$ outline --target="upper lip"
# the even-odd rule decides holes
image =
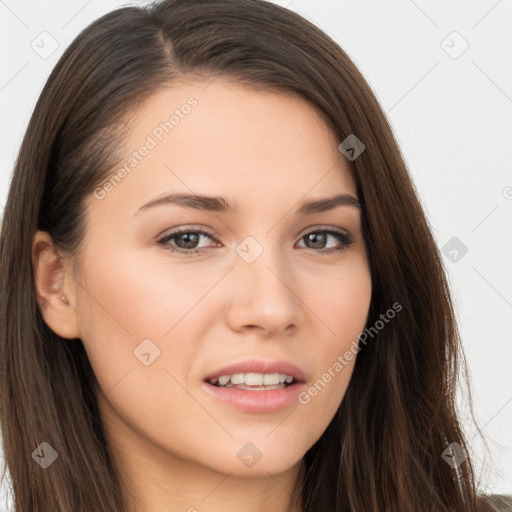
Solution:
[[[295,381],[301,382],[305,382],[305,374],[301,369],[291,362],[283,360],[271,360],[251,359],[234,363],[214,371],[205,378],[205,381],[219,378],[220,376],[237,374],[242,373],[259,373],[266,374],[279,373],[288,375],[293,377]]]

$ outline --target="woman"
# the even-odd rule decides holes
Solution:
[[[284,8],[259,0],[165,0],[148,7],[126,7],[107,14],[83,31],[61,57],[41,94],[25,135],[11,184],[2,229],[0,318],[1,420],[5,457],[12,481],[16,511],[257,511],[477,511],[479,506],[469,451],[454,406],[455,382],[461,350],[453,309],[439,254],[393,134],[372,91],[343,50],[311,23]]]

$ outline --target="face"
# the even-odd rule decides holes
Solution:
[[[346,201],[328,208],[302,208],[304,203],[345,195],[357,197],[357,190],[337,141],[320,116],[303,100],[290,95],[252,89],[217,80],[206,88],[206,83],[191,83],[162,90],[149,99],[130,122],[117,178],[103,183],[87,201],[87,230],[73,305],[79,332],[98,381],[101,413],[113,430],[169,460],[176,457],[199,466],[235,475],[263,475],[280,472],[297,464],[325,430],[342,401],[356,360],[341,357],[349,350],[354,355],[359,333],[364,330],[371,298],[371,282],[359,208]],[[206,379],[242,373],[294,375],[291,385],[275,384],[265,390],[256,389],[259,377],[220,388]],[[225,199],[220,201],[188,201],[188,205],[172,203],[169,194],[191,194]],[[265,383],[275,382],[276,376],[266,377]],[[218,207],[230,203],[232,211]]]

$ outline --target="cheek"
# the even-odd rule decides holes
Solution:
[[[84,300],[80,307],[80,315],[87,320],[87,331],[91,325],[130,340],[134,341],[152,337],[162,340],[198,303],[215,281],[211,276],[196,276],[186,268],[160,261],[156,262],[134,251],[106,254],[99,261],[89,263],[87,274],[84,278],[86,291],[83,295]]]
[[[322,280],[324,286],[314,294],[309,296],[308,304],[318,317],[323,333],[315,339],[315,346],[312,350],[310,357],[316,361],[315,367],[316,371],[311,385],[299,399],[301,404],[314,410],[318,418],[327,426],[340,404],[350,381],[359,348],[359,336],[365,327],[371,300],[372,287],[369,267],[361,262],[343,270],[330,280]]]
[[[316,286],[309,286],[310,291],[307,295],[307,301],[311,309],[315,313],[323,327],[323,333],[321,337],[324,342],[321,353],[332,357],[333,351],[344,350],[347,344],[364,330],[370,306],[372,291],[371,277],[369,267],[363,259],[355,259],[341,267],[338,272],[331,272],[324,275],[316,276]]]
[[[211,273],[207,276],[194,278],[192,271],[180,270],[179,265],[170,266],[128,251],[117,252],[103,248],[101,258],[90,258],[94,251],[90,249],[77,305],[83,344],[102,390],[106,393],[113,389],[126,391],[130,381],[139,382],[140,389],[165,390],[165,406],[170,411],[181,406],[188,399],[179,384],[184,382],[192,364],[201,348],[199,342],[201,326],[210,324],[205,318],[207,301],[201,301],[218,278]],[[155,425],[163,418],[154,418]]]
[[[184,410],[188,416],[199,418],[204,417],[204,411],[183,386],[190,362],[194,360],[195,343],[175,343],[176,339],[186,340],[187,317],[180,321],[191,307],[188,303],[197,302],[203,293],[199,290],[184,297],[181,287],[187,290],[185,280],[177,284],[177,280],[172,280],[173,289],[169,290],[168,282],[155,272],[148,272],[143,263],[112,255],[88,266],[83,278],[84,286],[77,304],[83,343],[101,391],[99,398],[106,413],[112,416],[112,408],[125,422],[148,438],[154,434],[158,437],[183,420]],[[175,439],[182,443],[191,435],[198,436],[200,423],[196,422],[193,426],[175,433]]]
[[[163,297],[151,292],[155,290],[151,275],[145,274],[143,270],[127,257],[104,248],[97,259],[90,256],[95,252],[90,248],[89,256],[84,267],[77,307],[82,340],[95,374],[105,394],[122,380],[131,379],[145,367],[134,352],[144,339],[153,340],[154,344],[145,345],[151,353],[152,360],[162,348],[163,333],[171,328],[173,318],[162,314],[162,309],[169,307],[168,311],[172,311],[172,305],[166,304]],[[144,380],[149,378],[149,374],[135,376]],[[173,294],[168,294],[167,299],[171,300]]]

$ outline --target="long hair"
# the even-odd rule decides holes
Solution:
[[[11,476],[16,512],[123,512],[128,502],[122,475],[116,469],[104,433],[95,393],[97,381],[80,339],[63,340],[44,323],[36,298],[34,269],[31,252],[35,231],[48,231],[57,245],[72,254],[79,254],[85,231],[84,200],[102,183],[118,160],[124,118],[158,90],[186,80],[223,78],[250,87],[296,94],[315,108],[340,142],[354,134],[366,147],[357,159],[347,159],[362,206],[363,231],[371,269],[372,293],[367,325],[374,326],[393,303],[402,309],[359,351],[351,380],[340,406],[325,432],[304,455],[303,483],[300,490],[304,512],[477,511],[477,493],[471,458],[450,465],[443,454],[454,445],[460,453],[470,454],[455,408],[455,391],[460,368],[465,368],[455,315],[441,256],[390,126],[372,90],[347,54],[321,30],[296,13],[264,0],[165,0],[142,7],[124,7],[106,14],[85,28],[64,52],[49,77],[35,107],[19,151],[6,204],[0,240],[0,417],[6,466]],[[34,452],[45,448],[47,442],[59,456],[46,470],[34,462]]]

